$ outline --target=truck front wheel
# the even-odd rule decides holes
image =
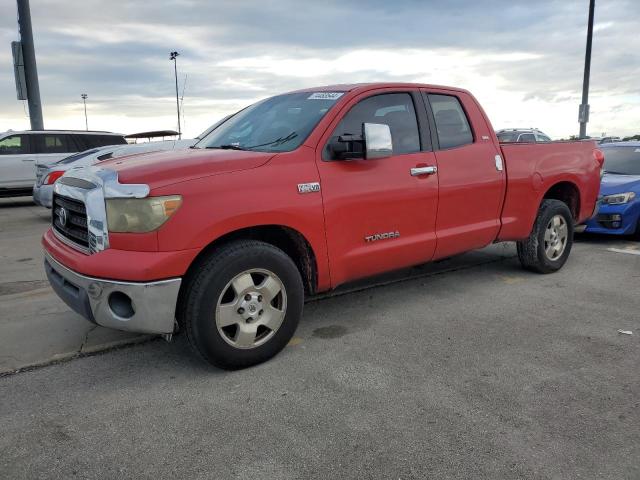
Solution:
[[[517,242],[517,251],[519,260],[524,268],[540,273],[551,273],[561,269],[568,257],[572,248],[574,231],[573,217],[568,207],[564,202],[549,199],[542,202],[532,231],[529,237],[525,240]]]
[[[210,363],[225,369],[238,369],[266,361],[284,348],[293,335],[302,314],[304,294],[301,276],[292,259],[279,249],[265,242],[244,240],[225,245],[203,261],[187,281],[180,311],[181,321],[190,344],[197,354]]]

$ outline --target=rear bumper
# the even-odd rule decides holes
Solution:
[[[182,278],[176,278],[151,282],[130,282],[106,280],[82,275],[64,266],[55,260],[49,253],[45,252],[45,270],[51,286],[61,299],[73,310],[95,324],[114,329],[151,334],[165,334],[172,333],[174,329],[176,305]]]
[[[41,206],[48,208],[52,208],[53,185],[42,185],[38,186],[36,183],[33,188],[32,193],[33,199],[35,203]]]

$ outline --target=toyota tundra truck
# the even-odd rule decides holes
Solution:
[[[595,212],[604,157],[593,142],[549,142],[500,144],[482,107],[466,89],[416,84],[384,83],[330,86],[297,91],[264,99],[235,114],[189,150],[151,153],[67,171],[54,185],[52,225],[43,238],[45,270],[52,287],[70,308],[96,324],[114,329],[163,335],[168,338],[180,329],[201,358],[224,369],[240,368],[265,361],[280,351],[290,340],[301,317],[305,298],[357,279],[452,256],[496,242],[515,241],[520,262],[527,269],[544,274],[560,270],[571,252],[574,226],[590,218]]]

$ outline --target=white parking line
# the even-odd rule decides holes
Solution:
[[[606,250],[617,253],[622,253],[636,255],[640,255],[640,250],[630,249],[609,248]]]

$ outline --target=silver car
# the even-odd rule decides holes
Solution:
[[[67,157],[51,165],[38,165],[36,171],[36,180],[32,191],[34,203],[51,209],[52,204],[53,188],[55,181],[63,175],[69,169],[80,166],[92,165],[108,159],[151,152],[187,148],[196,143],[197,139],[187,140],[170,140],[127,145],[114,145],[90,149]]]

